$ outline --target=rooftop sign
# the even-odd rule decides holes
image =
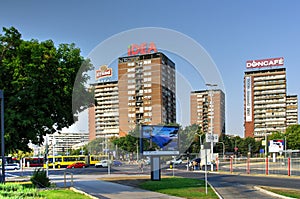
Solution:
[[[256,68],[268,67],[279,66],[283,66],[284,64],[284,58],[282,57],[278,58],[274,58],[258,60],[248,60],[246,63],[246,67],[247,69]]]
[[[112,68],[108,68],[107,65],[103,65],[99,67],[99,70],[96,70],[96,79],[100,79],[106,77],[111,77],[112,75]]]
[[[150,42],[149,44],[145,43],[143,43],[140,45],[136,44],[132,44],[128,46],[127,50],[128,54],[128,56],[138,55],[139,54],[143,54],[156,53],[157,51],[157,49],[154,43],[155,42]]]

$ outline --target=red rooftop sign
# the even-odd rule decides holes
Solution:
[[[99,79],[107,77],[111,77],[112,75],[112,68],[108,68],[107,65],[103,65],[99,67],[99,70],[96,70],[96,79]]]
[[[271,67],[274,66],[283,66],[284,64],[284,58],[282,57],[278,58],[274,58],[258,60],[250,60],[246,62],[246,68],[250,69],[253,68]]]
[[[136,44],[132,44],[128,46],[127,50],[128,52],[128,56],[131,56],[141,54],[146,54],[153,53],[157,52],[157,49],[154,43],[152,42],[148,43],[150,44],[144,43],[143,43],[140,45]]]

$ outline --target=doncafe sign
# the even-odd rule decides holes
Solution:
[[[150,42],[149,44],[145,43],[139,44],[141,45],[136,44],[132,44],[128,46],[127,51],[128,52],[128,56],[138,55],[139,54],[148,54],[157,52],[157,49],[154,43],[155,42]]]
[[[259,60],[250,60],[246,62],[246,68],[257,68],[266,67],[279,66],[283,66],[284,64],[284,58],[282,57],[278,58],[265,59]]]

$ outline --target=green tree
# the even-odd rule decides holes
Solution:
[[[21,35],[16,28],[3,28],[4,35],[0,35],[0,89],[4,90],[5,116],[5,143],[7,151],[10,152],[18,150],[27,151],[29,140],[34,144],[42,144],[44,136],[71,125],[77,120],[77,114],[88,106],[92,97],[86,89],[84,85],[88,79],[86,72],[93,68],[89,61],[84,59],[80,54],[80,49],[76,48],[74,44],[61,44],[56,47],[53,41],[49,40],[42,42],[35,40],[26,41],[21,39]],[[74,91],[73,87],[75,80],[80,84]],[[80,75],[76,76],[78,71]]]
[[[292,126],[288,126],[286,130],[285,137],[286,135],[287,145],[287,149],[294,149],[292,150],[300,149],[300,125],[290,125]]]

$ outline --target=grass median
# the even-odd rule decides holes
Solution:
[[[300,198],[300,191],[298,190],[293,189],[281,188],[265,187],[261,187],[261,188],[266,190],[280,195],[289,197],[294,198]]]
[[[219,197],[215,193],[208,184],[207,189],[207,193],[206,195],[205,181],[197,179],[186,178],[176,177],[162,177],[160,181],[151,181],[149,176],[123,176],[125,177],[102,178],[99,180],[104,180],[121,184],[135,187],[143,189],[170,195],[186,198],[192,199],[197,198],[203,198],[214,199]]]

